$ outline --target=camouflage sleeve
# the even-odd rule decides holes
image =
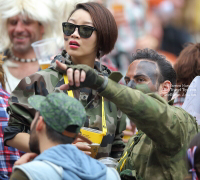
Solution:
[[[141,92],[116,83],[111,80],[109,80],[108,84],[105,90],[100,93],[100,94],[118,106],[122,112],[124,112],[129,118],[132,121],[136,124],[137,128],[141,130],[159,146],[156,147],[164,148],[177,151],[188,137],[188,123],[192,124],[191,127],[194,128],[195,123],[193,118],[189,118],[189,114],[180,108],[175,107],[168,104],[166,100],[165,100],[157,94],[155,93],[148,94],[148,95]],[[173,139],[175,141],[170,141]]]
[[[56,85],[59,81],[62,76],[57,72],[50,69],[46,69],[46,70],[41,71],[34,74],[21,80],[17,87],[16,88],[12,93],[8,102],[9,106],[6,111],[10,114],[10,118],[8,122],[8,126],[4,129],[4,144],[6,144],[6,141],[13,138],[16,134],[23,131],[26,132],[28,131],[33,118],[35,113],[35,110],[31,107],[29,106],[28,102],[28,98],[33,95],[41,95],[45,96],[50,93],[54,90]]]
[[[11,175],[10,180],[29,180],[29,179],[25,173],[19,169],[15,170]]]
[[[126,128],[126,115],[119,110],[118,109],[117,121],[117,125],[115,135],[114,141],[113,142],[110,156],[114,158],[120,158],[124,150],[125,145],[122,139],[123,137],[123,132]]]

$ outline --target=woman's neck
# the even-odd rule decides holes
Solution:
[[[73,64],[77,65],[75,64],[84,64],[89,66],[93,68],[94,68],[94,66],[95,58],[89,58],[91,59],[87,58],[82,58],[78,59],[73,57],[71,57],[71,62],[72,60]]]

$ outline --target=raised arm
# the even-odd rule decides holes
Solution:
[[[62,76],[58,73],[49,69],[46,70],[42,71],[41,71],[34,74],[21,80],[20,82],[14,91],[13,91],[9,100],[9,105],[10,105],[7,110],[10,115],[10,119],[9,120],[8,125],[4,130],[4,144],[10,146],[17,148],[20,150],[25,151],[29,150],[28,144],[27,143],[29,139],[29,134],[25,134],[29,132],[30,126],[31,123],[35,113],[34,109],[28,105],[28,99],[30,96],[38,94],[38,95],[42,95],[46,96],[49,93],[53,91],[56,83],[58,83]],[[47,72],[51,70],[51,73]]]
[[[88,87],[99,90],[100,94],[109,100],[117,105],[122,112],[128,115],[129,119],[135,123],[138,129],[142,130],[144,133],[156,143],[158,148],[175,151],[179,150],[183,143],[188,137],[190,133],[194,128],[197,130],[197,127],[194,125],[195,119],[190,116],[190,115],[180,108],[177,108],[169,105],[165,99],[155,93],[149,94],[147,95],[140,91],[126,87],[126,86],[118,84],[111,80],[97,75],[94,70],[85,65],[67,66],[62,66],[58,61],[57,64],[60,68],[67,69],[67,75],[70,74],[69,83],[70,84],[61,86],[61,89],[71,89],[83,87]],[[77,76],[79,74],[78,78],[72,78]]]
[[[187,123],[195,124],[194,123],[195,120],[188,115],[185,111],[180,108],[177,108],[169,105],[166,100],[165,100],[156,93],[149,94],[145,94],[141,92],[116,83],[111,80],[108,80],[108,83],[105,89],[100,94],[117,105],[130,119],[132,121],[136,124],[137,128],[141,130],[156,143],[165,148],[170,149],[177,149],[181,147],[183,143],[188,137],[189,132],[192,130],[187,128],[189,127]],[[190,127],[194,129],[194,126],[192,125]]]

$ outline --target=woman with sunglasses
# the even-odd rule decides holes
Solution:
[[[99,73],[109,76],[110,70],[100,64],[96,59],[98,59],[102,56],[109,53],[113,48],[117,38],[117,27],[114,19],[110,11],[100,4],[91,2],[89,3],[83,3],[77,4],[75,8],[70,15],[67,22],[62,23],[66,51],[63,51],[62,55],[57,55],[52,62],[51,67],[45,70],[43,70],[23,79],[12,93],[9,103],[10,105],[9,109],[10,115],[9,126],[4,131],[4,143],[9,146],[15,147],[26,152],[29,152],[28,140],[29,142],[29,134],[24,132],[28,132],[35,112],[28,104],[27,99],[31,96],[36,94],[45,96],[54,92],[62,92],[59,87],[64,84],[66,79],[63,76],[67,73],[61,71],[56,65],[55,61],[58,60],[63,63],[68,64],[85,64],[91,66]],[[88,118],[84,126],[98,130],[102,130],[103,118],[106,122],[106,128],[104,126],[103,130],[107,129],[107,132],[100,145],[96,158],[105,157],[109,156],[118,159],[123,151],[124,145],[122,141],[122,131],[125,130],[125,115],[122,114],[115,105],[107,100],[100,97],[96,91],[87,88],[83,88],[67,93],[80,100],[85,108]],[[77,147],[89,154],[90,147],[86,145],[76,145]]]

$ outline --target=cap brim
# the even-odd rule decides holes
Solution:
[[[73,138],[76,137],[76,139],[79,138],[84,142],[89,143],[87,144],[92,144],[92,141],[82,135],[80,134],[82,133],[78,133],[78,134],[70,132],[65,130],[66,131],[62,132],[63,135],[69,137]]]
[[[39,111],[40,111],[41,103],[47,98],[45,96],[37,95],[33,95],[35,96],[30,96],[32,97],[28,98],[28,103],[35,109]]]

